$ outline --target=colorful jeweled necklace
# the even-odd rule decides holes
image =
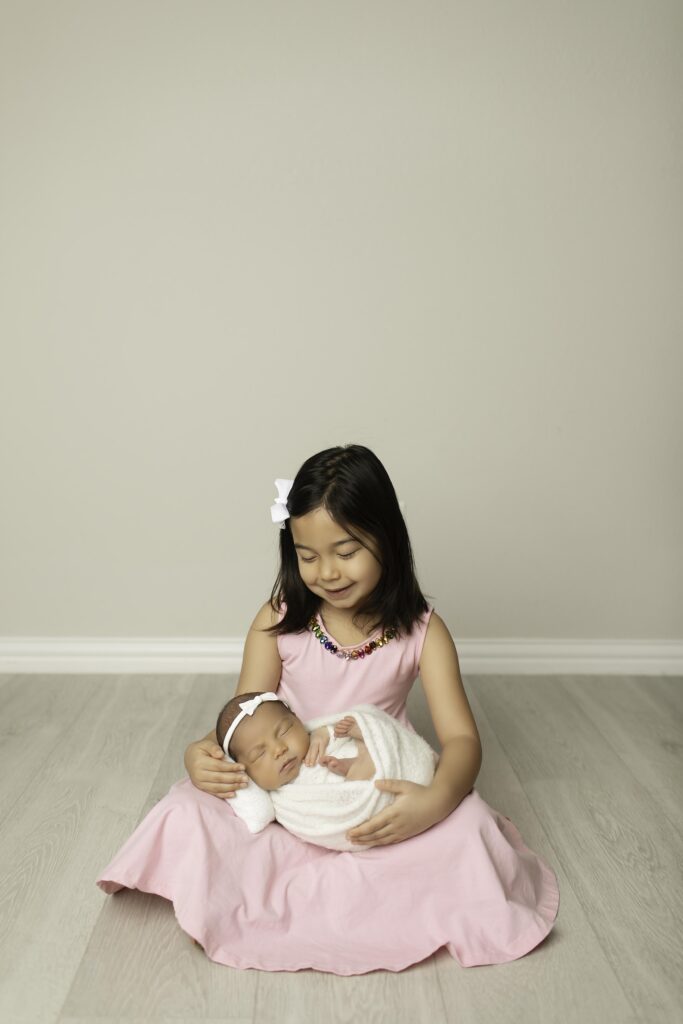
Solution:
[[[325,649],[338,658],[349,660],[356,660],[364,658],[375,650],[384,646],[397,635],[397,630],[393,627],[388,627],[380,637],[369,641],[350,651],[340,649],[324,632],[314,616],[308,622],[308,627],[318,639]]]

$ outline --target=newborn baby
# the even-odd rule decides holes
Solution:
[[[228,759],[243,764],[248,778],[246,788],[236,791],[230,807],[254,834],[275,820],[297,838],[338,851],[358,851],[348,837],[349,830],[367,821],[395,800],[394,794],[374,784],[380,779],[399,779],[426,786],[432,781],[438,756],[419,735],[376,706],[359,704],[346,713],[328,714],[304,724],[274,692],[243,694],[228,702],[218,716],[216,735]]]
[[[229,701],[219,713],[216,728],[217,740],[230,758],[244,765],[246,773],[258,786],[267,791],[277,790],[298,777],[302,764],[310,767],[319,764],[350,781],[373,779],[376,768],[364,742],[360,728],[353,716],[347,715],[334,725],[334,737],[351,737],[357,742],[357,756],[350,758],[337,758],[324,754],[330,739],[328,726],[322,726],[309,732],[301,720],[289,709],[288,705],[274,694],[254,692],[240,695]],[[245,711],[240,706],[245,703],[252,706]]]

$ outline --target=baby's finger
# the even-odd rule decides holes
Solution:
[[[318,741],[314,741],[311,745],[305,759],[305,764],[308,766],[312,766],[317,763],[321,750],[321,745]]]

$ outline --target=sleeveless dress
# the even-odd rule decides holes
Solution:
[[[286,972],[309,968],[341,975],[361,974],[379,969],[401,971],[444,946],[462,967],[503,963],[517,959],[536,947],[552,929],[559,908],[559,887],[553,870],[525,845],[514,823],[490,807],[473,789],[450,815],[424,832],[398,843],[350,852],[332,851],[300,841],[275,822],[252,835],[227,801],[201,791],[186,777],[152,808],[95,883],[107,894],[126,888],[158,894],[171,901],[180,927],[200,943],[211,960],[233,967]],[[283,672],[277,691],[303,721],[346,710],[359,703],[374,703],[415,732],[406,714],[406,699],[416,676],[432,606],[410,633],[394,639],[362,660],[348,661],[333,656],[310,631],[277,637]]]

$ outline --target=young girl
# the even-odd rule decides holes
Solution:
[[[379,459],[364,446],[350,445],[327,449],[306,460],[292,481],[277,480],[279,495],[270,512],[280,527],[280,569],[270,598],[259,610],[248,633],[236,695],[258,690],[277,692],[304,722],[362,703],[377,705],[414,731],[406,712],[406,698],[419,673],[442,752],[430,786],[379,779],[375,785],[396,795],[392,804],[349,833],[360,853],[324,850],[300,841],[275,823],[254,835],[245,829],[230,807],[231,796],[246,783],[242,764],[226,761],[214,731],[188,747],[184,759],[190,778],[177,783],[149,813],[96,883],[107,893],[126,887],[158,893],[173,901],[177,920],[215,962],[274,971],[310,968],[346,975],[385,969],[396,971],[420,961],[444,945],[461,966],[501,963],[521,957],[545,939],[558,915],[559,891],[553,870],[526,846],[513,823],[484,802],[473,787],[481,764],[481,741],[460,677],[457,653],[446,624],[426,600],[418,585],[409,538],[392,483]]]

